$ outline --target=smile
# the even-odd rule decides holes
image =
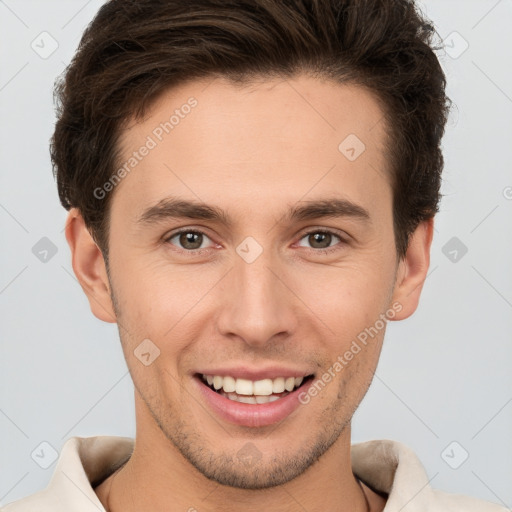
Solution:
[[[297,388],[302,384],[304,377],[278,377],[274,379],[265,379],[254,381],[248,379],[236,378],[230,376],[206,375],[203,374],[202,377],[210,387],[229,399],[243,403],[256,404],[261,404],[271,402],[280,399]]]
[[[301,405],[298,399],[298,395],[309,387],[313,379],[314,375],[294,377],[278,377],[271,379],[252,380],[227,376],[196,374],[194,381],[199,383],[200,394],[207,403],[208,407],[218,416],[231,423],[244,426],[259,427],[273,424],[284,419]]]

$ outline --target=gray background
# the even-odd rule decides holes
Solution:
[[[427,0],[421,3],[448,46],[439,55],[448,78],[448,93],[455,103],[444,141],[446,163],[441,210],[437,218],[430,270],[418,312],[408,320],[390,323],[375,380],[353,421],[353,442],[387,438],[401,441],[415,450],[425,466],[432,486],[446,491],[471,495],[512,507],[512,343],[512,69],[512,0],[465,1]],[[133,387],[122,355],[116,325],[101,323],[90,312],[86,298],[74,276],[63,231],[66,212],[59,203],[49,161],[48,144],[54,123],[52,82],[70,60],[82,32],[103,1],[0,1],[0,120],[1,162],[0,217],[3,249],[0,253],[0,305],[2,310],[0,368],[0,506],[45,487],[56,465],[46,444],[44,461],[30,455],[47,442],[58,452],[68,437],[106,434],[134,436]],[[55,245],[56,254],[48,253],[46,263],[35,256],[44,236]]]

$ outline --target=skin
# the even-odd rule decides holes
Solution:
[[[259,511],[366,511],[365,493],[373,512],[384,509],[385,500],[366,486],[360,486],[350,468],[350,419],[369,388],[381,352],[384,328],[306,405],[302,405],[281,423],[265,427],[241,427],[224,421],[204,406],[192,380],[192,371],[224,364],[260,367],[271,363],[312,370],[318,378],[348,349],[355,338],[395,304],[402,307],[393,320],[405,319],[415,311],[428,268],[433,222],[423,221],[413,233],[405,259],[398,260],[394,243],[391,183],[385,150],[386,128],[378,100],[359,86],[334,84],[300,74],[292,80],[265,80],[241,87],[222,79],[190,82],[168,91],[156,100],[142,122],[132,122],[122,132],[121,147],[127,160],[154,129],[193,95],[199,104],[121,181],[114,191],[111,214],[109,274],[102,256],[76,208],[70,211],[66,231],[74,270],[97,318],[118,324],[123,350],[135,387],[136,439],[133,457],[95,490],[107,510],[130,512],[138,510]],[[210,220],[168,219],[143,227],[136,222],[142,211],[170,195],[221,207],[232,220],[231,228]],[[350,200],[369,211],[369,222],[347,217],[288,222],[283,218],[288,206],[334,196]],[[184,253],[193,245],[170,235],[182,226],[205,233],[197,244],[206,251],[193,257]],[[349,161],[337,148],[348,134],[356,134],[367,148],[355,161]],[[137,345],[149,337],[161,354],[147,367],[133,355]],[[250,265],[237,254],[236,248],[250,235],[264,250]],[[320,244],[305,234],[306,228],[332,229],[346,236],[344,241],[334,235]],[[262,456],[252,465],[242,464],[236,454],[250,442]],[[335,248],[328,254],[319,253],[319,247]]]

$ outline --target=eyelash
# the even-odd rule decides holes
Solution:
[[[307,236],[314,233],[328,234],[333,235],[339,239],[341,244],[346,244],[347,242],[337,231],[326,229],[319,229],[317,228],[303,233],[299,240],[301,240]],[[172,233],[164,238],[164,243],[169,244],[171,239],[183,233],[189,233],[200,234],[210,238],[205,232],[198,230],[184,228]],[[190,256],[196,256],[201,255],[209,250],[209,248],[191,250],[179,249],[178,247],[179,252],[184,253]],[[334,251],[339,250],[338,244],[329,248],[321,249],[310,248],[309,250],[314,252],[316,254],[329,254]]]

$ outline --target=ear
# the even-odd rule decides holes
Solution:
[[[72,267],[77,278],[88,299],[92,313],[99,319],[111,323],[116,323],[116,318],[112,303],[109,283],[103,256],[99,248],[90,234],[80,213],[76,208],[72,208],[68,214],[65,231],[66,238],[71,250],[72,258]]]
[[[421,222],[411,236],[405,257],[399,261],[392,301],[401,304],[402,308],[393,318],[393,320],[402,320],[412,315],[417,308],[423,285],[426,278],[430,262],[430,251],[433,235],[433,219],[429,219]]]

